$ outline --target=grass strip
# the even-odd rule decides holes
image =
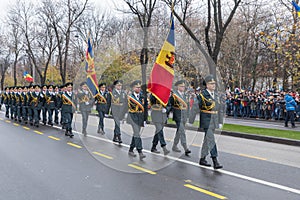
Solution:
[[[249,126],[245,126],[232,124],[225,124],[222,130],[236,132],[246,133],[251,134],[255,134],[260,135],[277,137],[284,138],[300,140],[300,132],[296,131],[284,130],[271,129],[254,127]]]

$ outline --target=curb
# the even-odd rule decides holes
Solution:
[[[219,130],[219,132],[221,131],[221,134],[225,136],[237,137],[247,139],[262,141],[275,143],[280,144],[295,146],[299,146],[300,148],[300,140],[296,140],[283,138],[268,136],[264,136],[260,135],[243,133],[237,132],[233,132],[227,131]],[[192,127],[187,125],[186,128],[188,130],[197,131],[199,132],[197,127]],[[172,128],[176,128],[176,125],[174,124],[167,124],[164,126]]]

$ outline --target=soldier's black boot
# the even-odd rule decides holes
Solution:
[[[151,150],[151,152],[155,153],[159,153],[161,152],[157,150],[156,147],[152,147]]]
[[[69,130],[69,134],[70,138],[73,138],[74,134],[73,135],[72,130]]]
[[[220,169],[224,167],[218,162],[218,161],[216,157],[212,157],[213,163],[214,170],[215,169]]]
[[[87,132],[86,129],[82,129],[84,130],[82,132],[84,136],[87,136]]]
[[[210,167],[211,167],[211,164],[207,162],[208,161],[204,158],[206,157],[202,158],[200,158],[199,165]]]
[[[117,136],[119,144],[123,143],[122,142],[121,135],[120,134],[118,135]]]
[[[117,135],[114,134],[113,141],[114,142],[119,142]]]
[[[65,136],[70,136],[69,133],[69,131],[67,130],[65,130]]]

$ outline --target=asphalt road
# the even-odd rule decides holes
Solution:
[[[300,148],[296,147],[230,137],[226,136],[216,135],[220,156],[220,161],[224,166],[224,170],[217,170],[198,166],[199,150],[204,133],[187,131],[187,136],[192,153],[190,157],[172,152],[168,157],[161,154],[154,154],[149,151],[151,144],[151,138],[155,129],[151,125],[144,128],[143,133],[143,139],[144,151],[147,156],[143,162],[136,158],[132,158],[127,155],[131,129],[129,125],[122,123],[124,145],[111,143],[113,127],[112,119],[105,119],[106,129],[106,134],[103,136],[96,134],[97,118],[92,116],[89,121],[88,136],[84,138],[80,132],[80,116],[75,117],[76,123],[72,124],[77,131],[73,139],[67,138],[59,127],[42,126],[37,129],[29,126],[21,125],[10,120],[5,119],[3,113],[0,113],[0,155],[1,159],[0,168],[0,199],[11,200],[17,200],[54,199],[58,200],[97,199],[137,199],[141,200],[148,199],[199,199],[203,200],[218,199],[254,200],[277,199],[300,200],[300,160],[299,156]],[[164,128],[169,148],[175,131],[171,128]]]

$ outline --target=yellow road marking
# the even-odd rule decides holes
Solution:
[[[26,130],[30,130],[30,128],[28,127],[23,126],[24,129]]]
[[[12,122],[8,120],[4,120],[6,121],[5,122],[10,123]]]
[[[251,158],[261,160],[268,160],[266,158],[258,157],[244,154],[237,154],[240,156]]]
[[[142,171],[153,175],[158,174],[156,172],[146,169],[136,165],[130,164],[128,164],[128,166],[136,169]]]
[[[0,118],[0,120],[5,120],[2,118]]]
[[[58,141],[61,139],[53,136],[48,136],[48,138]]]
[[[201,145],[197,144],[192,144],[192,146],[199,147],[201,147]]]
[[[18,126],[20,125],[16,123],[12,123],[14,124],[13,125]]]
[[[43,135],[43,133],[39,131],[33,131],[38,134]]]
[[[113,159],[113,157],[107,155],[97,152],[93,152],[93,154],[95,154],[108,159]]]
[[[198,187],[190,184],[185,184],[184,186],[186,187],[197,191],[208,195],[214,197],[218,199],[222,199],[223,200],[228,198],[225,197],[220,195],[209,191]]]
[[[79,149],[83,147],[80,147],[82,146],[69,142],[67,144],[74,147],[79,148]]]

